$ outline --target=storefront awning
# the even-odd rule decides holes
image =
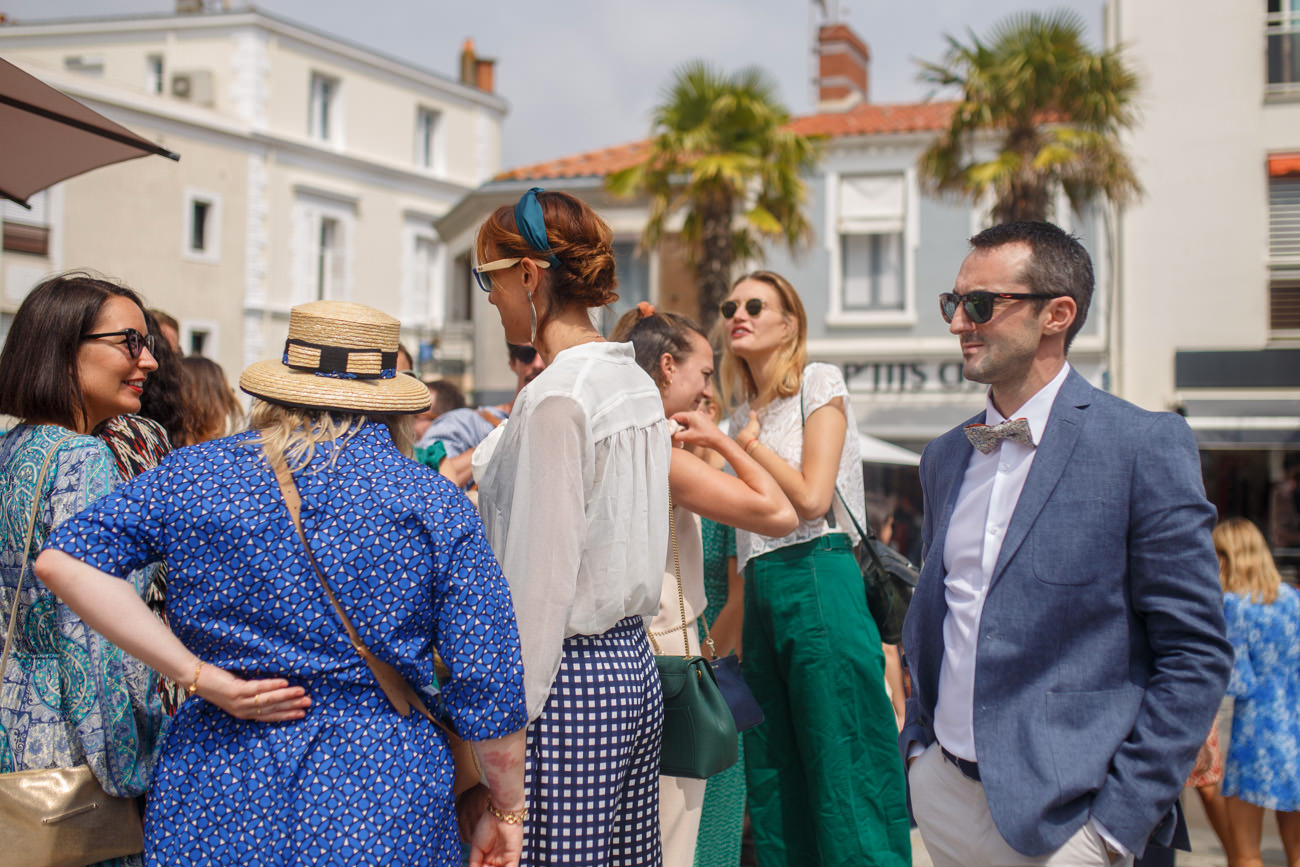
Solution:
[[[1300,176],[1300,153],[1272,154],[1268,159],[1269,177],[1293,177]]]
[[[860,431],[859,438],[861,457],[864,462],[873,463],[909,466],[918,466],[922,455]]]
[[[1300,449],[1300,401],[1259,399],[1255,400],[1187,400],[1183,405],[1187,420],[1200,446],[1207,449],[1264,449],[1269,448]]]

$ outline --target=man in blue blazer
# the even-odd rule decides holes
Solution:
[[[1175,829],[1174,804],[1224,693],[1231,663],[1211,531],[1216,512],[1204,495],[1196,444],[1185,422],[1175,414],[1148,412],[1094,388],[1065,361],[1069,344],[1085,320],[1093,291],[1092,263],[1079,241],[1047,222],[999,225],[976,235],[951,292],[941,295],[941,312],[960,341],[965,378],[989,385],[987,411],[929,444],[922,461],[924,563],[902,636],[914,687],[900,741],[907,762],[913,812],[936,867],[1015,864],[1080,865],[1129,863],[1151,843],[1169,846]]]

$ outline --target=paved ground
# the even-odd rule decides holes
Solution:
[[[1183,805],[1187,816],[1192,847],[1192,852],[1177,852],[1176,867],[1226,867],[1227,861],[1223,850],[1207,821],[1199,800],[1194,790],[1184,790]],[[1286,863],[1280,840],[1272,816],[1265,816],[1262,850],[1264,864],[1268,867],[1285,867]],[[913,867],[932,867],[932,863],[925,851],[918,832],[912,832],[913,852]]]

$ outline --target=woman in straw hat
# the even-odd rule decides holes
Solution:
[[[507,342],[535,346],[547,368],[521,390],[479,487],[485,527],[511,586],[519,619],[529,720],[524,864],[661,865],[658,815],[658,769],[663,699],[644,624],[658,609],[664,557],[668,546],[668,468],[671,444],[658,388],[637,364],[630,344],[605,342],[591,324],[587,311],[617,299],[610,229],[589,207],[570,195],[531,190],[514,207],[499,208],[478,231],[475,276],[499,311]]]
[[[255,363],[241,376],[240,387],[254,397],[250,432],[185,448],[60,527],[38,562],[38,575],[95,629],[199,698],[181,706],[159,764],[146,815],[146,857],[149,864],[458,864],[449,749],[441,729],[419,713],[398,714],[435,693],[434,650],[451,670],[438,702],[455,731],[476,744],[493,800],[473,831],[472,864],[515,864],[521,845],[524,704],[518,641],[509,594],[469,502],[444,479],[402,456],[409,448],[409,416],[428,407],[428,391],[416,378],[395,375],[398,322],[370,308],[341,302],[317,302],[293,308],[283,360]],[[167,610],[174,634],[149,613],[120,576],[155,559],[167,562],[171,573]],[[382,690],[358,644],[397,669]],[[345,615],[358,633],[350,640],[340,618]]]

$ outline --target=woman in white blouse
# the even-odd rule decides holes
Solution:
[[[806,317],[798,294],[786,279],[770,271],[757,271],[739,279],[721,308],[725,341],[721,379],[739,403],[731,423],[738,444],[777,480],[801,519],[795,531],[778,538],[737,530],[737,559],[745,574],[744,675],[767,716],[765,723],[744,735],[749,807],[759,865],[813,864],[911,865],[910,839],[904,779],[892,709],[884,689],[882,644],[866,604],[862,578],[850,548],[857,539],[845,505],[865,524],[863,481],[858,440],[844,379],[833,365],[806,362]]]
[[[526,774],[527,814],[522,864],[661,865],[658,818],[658,768],[663,696],[643,623],[657,611],[664,553],[669,543],[668,504],[669,429],[655,383],[637,365],[629,344],[606,343],[592,327],[587,311],[617,299],[611,230],[589,207],[570,195],[533,189],[514,206],[499,207],[478,231],[476,277],[499,312],[507,342],[534,345],[548,367],[522,390],[479,485],[480,507],[489,539],[510,585],[519,625],[529,720]]]
[[[615,328],[613,339],[631,341],[638,362],[659,387],[664,412],[675,425],[674,443],[681,446],[696,445],[716,450],[732,467],[736,475],[725,474],[683,447],[673,449],[669,475],[676,545],[668,551],[658,612],[650,626],[653,651],[662,655],[700,654],[697,619],[706,607],[700,516],[755,533],[779,535],[794,531],[799,518],[775,480],[698,409],[702,400],[712,397],[713,349],[696,323],[678,314],[657,312],[645,301],[624,315]],[[665,863],[671,865],[693,864],[707,780],[664,776],[660,785],[660,814]]]

